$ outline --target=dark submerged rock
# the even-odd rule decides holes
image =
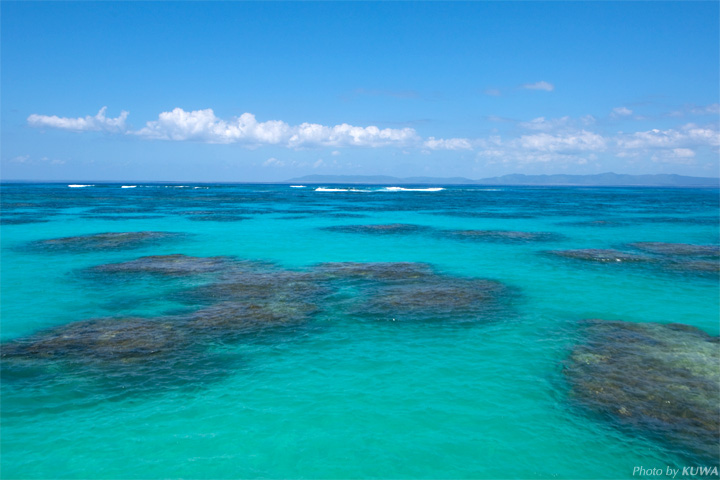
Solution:
[[[116,207],[106,206],[104,207],[97,207],[87,210],[86,214],[96,215],[94,214],[103,215],[113,215],[140,214],[144,214],[151,213],[156,211],[156,209],[152,207]]]
[[[442,233],[446,236],[457,239],[496,242],[519,243],[550,241],[556,241],[564,238],[561,234],[549,232],[534,232],[514,231],[492,230],[448,230]]]
[[[29,244],[29,249],[41,251],[83,252],[140,248],[152,245],[159,242],[182,238],[185,234],[169,232],[141,231],[143,232],[112,232],[35,241]]]
[[[188,303],[203,304],[223,302],[248,301],[279,301],[310,298],[322,294],[325,290],[315,282],[315,277],[307,273],[287,271],[261,270],[250,268],[246,270],[241,268],[225,275],[217,282],[195,288],[180,294],[180,300]]]
[[[508,311],[510,299],[515,297],[514,290],[497,281],[455,277],[434,272],[429,264],[404,262],[373,263],[344,262],[319,264],[315,271],[325,276],[332,282],[341,281],[360,288],[361,294],[353,299],[349,312],[355,315],[385,320],[430,320],[469,321],[484,320]]]
[[[557,225],[569,226],[580,227],[621,227],[629,225],[627,222],[619,220],[587,220],[585,221],[578,221],[562,222],[558,222]]]
[[[499,282],[483,279],[466,279],[438,276],[439,277],[423,281],[391,285],[378,289],[372,297],[358,307],[358,312],[388,320],[449,320],[458,322],[486,320],[507,308],[507,301],[512,295],[511,290]]]
[[[16,215],[10,216],[7,215],[0,217],[0,225],[15,225],[35,223],[45,223],[51,220],[49,218],[43,217],[27,215]]]
[[[570,387],[570,398],[586,409],[617,425],[645,434],[660,441],[679,454],[697,461],[717,462],[720,442],[720,345],[717,337],[712,337],[694,327],[677,324],[664,325],[655,323],[639,324],[628,322],[591,320],[584,322],[585,342],[575,346],[565,365],[564,373]]]
[[[83,218],[99,220],[112,221],[144,220],[153,219],[159,219],[164,217],[161,215],[110,215],[83,215]]]
[[[181,292],[178,296],[178,300],[191,305],[205,307],[186,315],[187,327],[196,337],[225,342],[249,337],[271,329],[299,325],[306,322],[320,310],[320,306],[330,293],[330,288],[318,282],[318,277],[310,273],[283,270],[264,265],[249,264],[244,268],[238,268],[222,274],[219,281]]]
[[[430,227],[420,225],[408,224],[398,224],[381,224],[359,225],[346,225],[323,227],[324,230],[347,233],[372,234],[386,235],[387,234],[408,234],[417,233],[429,230]]]
[[[202,338],[225,341],[232,340],[239,336],[251,334],[255,335],[267,329],[300,325],[305,322],[318,310],[317,306],[311,303],[298,301],[272,302],[259,303],[247,301],[225,301],[207,307],[192,313],[188,317],[187,329],[194,335],[198,335]]]
[[[218,271],[228,266],[231,260],[229,257],[197,257],[180,254],[160,255],[142,257],[128,262],[100,265],[89,269],[90,272],[101,273],[155,274],[169,276],[176,276],[195,275]]]
[[[321,264],[316,267],[315,271],[321,275],[331,278],[360,279],[385,282],[392,281],[410,281],[427,278],[435,275],[430,265],[422,263],[402,262],[370,262],[366,263],[358,262],[330,262]]]
[[[720,246],[714,245],[702,245],[679,243],[651,242],[636,242],[628,245],[633,248],[654,255],[660,264],[664,266],[666,270],[677,273],[709,277],[715,277],[720,274]]]
[[[0,356],[4,359],[18,358],[53,359],[71,359],[92,362],[122,362],[163,355],[175,351],[188,343],[188,339],[172,322],[131,317],[129,318],[106,318],[75,322],[35,334],[29,337],[5,343],[0,349]]]
[[[512,219],[528,219],[537,218],[538,215],[527,213],[496,211],[485,211],[481,212],[446,210],[439,211],[425,212],[425,214],[465,218],[489,218]]]
[[[573,259],[596,262],[607,263],[634,262],[653,262],[654,258],[643,255],[634,254],[612,249],[576,249],[574,250],[568,250],[550,251],[549,254]]]
[[[239,215],[228,215],[215,214],[211,215],[198,215],[186,217],[190,220],[195,221],[204,221],[227,222],[236,222],[250,219],[251,217]]]
[[[628,221],[634,224],[641,223],[670,223],[679,224],[702,225],[717,225],[718,221],[718,218],[713,216],[686,216],[678,217],[656,216],[654,217],[637,217],[629,218]]]
[[[712,245],[700,245],[680,243],[648,242],[638,242],[629,244],[631,247],[656,254],[667,256],[680,256],[703,257],[720,257],[720,246]]]
[[[185,325],[182,318],[149,319],[132,317],[128,318],[106,318],[75,322],[2,344],[0,352],[4,393],[12,392],[34,398],[45,396],[52,397],[52,392],[59,391],[62,397],[72,390],[74,399],[63,405],[61,414],[84,403],[93,404],[102,399],[148,394],[188,387],[195,388],[221,380],[237,371],[239,360],[236,355],[229,355],[207,349],[207,336],[199,336]],[[41,403],[27,408],[43,408]],[[47,398],[52,404],[56,400]]]
[[[367,218],[369,215],[355,213],[343,212],[329,212],[325,213],[319,212],[323,216],[335,218]]]
[[[714,277],[720,274],[720,261],[716,260],[687,260],[685,261],[675,261],[667,263],[667,268],[681,273],[694,274],[702,276]]]

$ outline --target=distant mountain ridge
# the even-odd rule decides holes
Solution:
[[[439,178],[435,177],[413,177],[401,178],[389,176],[341,175],[310,175],[292,179],[280,183],[339,184],[366,184],[385,185],[392,184],[396,185],[419,184],[452,185],[485,185],[568,186],[645,186],[688,187],[720,187],[720,179],[708,177],[695,177],[672,174],[654,174],[640,175],[618,174],[609,172],[600,174],[586,175],[567,175],[563,174],[547,175],[535,175],[513,174],[474,180],[462,177]]]

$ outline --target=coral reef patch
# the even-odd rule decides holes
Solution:
[[[179,283],[182,289],[163,294],[186,307],[154,318],[128,317],[81,320],[13,340],[0,346],[4,371],[11,372],[11,378],[22,369],[49,372],[59,365],[68,365],[90,378],[105,378],[116,390],[125,388],[127,377],[138,379],[132,388],[147,392],[155,382],[171,385],[179,383],[193,384],[206,381],[197,378],[190,367],[211,361],[213,349],[243,342],[254,342],[283,335],[293,338],[297,332],[304,331],[318,315],[331,311],[334,319],[343,316],[353,319],[464,322],[485,321],[500,318],[509,311],[513,290],[494,280],[457,277],[438,273],[428,264],[407,262],[368,263],[354,262],[323,263],[304,271],[287,270],[268,263],[243,261],[230,257],[202,257],[174,254],[147,256],[124,262],[101,265],[84,270],[91,275],[83,280],[112,282],[127,275],[154,275],[157,282]],[[207,282],[191,288],[186,285]],[[189,282],[186,276],[198,276]],[[115,237],[106,241],[114,245]],[[181,276],[180,283],[171,279]]]
[[[638,242],[629,244],[630,247],[656,254],[668,256],[681,256],[704,257],[720,257],[720,246],[712,245],[700,245],[681,243],[649,242]]]
[[[588,320],[582,323],[585,341],[575,346],[564,366],[564,373],[570,387],[569,395],[573,402],[614,424],[659,440],[669,449],[679,452],[693,452],[694,460],[717,463],[720,440],[720,344],[717,337],[713,337],[694,327],[678,324],[636,323],[617,321]]]
[[[358,225],[346,225],[323,227],[323,230],[347,233],[372,234],[386,235],[389,234],[409,234],[418,233],[429,230],[430,227],[420,225],[395,223],[397,224],[380,224]]]
[[[106,251],[142,248],[162,242],[182,238],[186,234],[173,232],[140,231],[142,232],[111,232],[34,241],[27,245],[29,249],[37,251],[56,252],[70,252],[77,253],[97,251]]]
[[[696,276],[715,277],[720,274],[720,247],[713,245],[700,245],[680,243],[648,242],[629,243],[624,250],[608,249],[593,249],[559,250],[544,252],[550,255],[576,260],[599,263],[624,263],[651,265],[655,269],[676,274],[687,274]]]
[[[544,242],[561,240],[565,237],[559,233],[545,232],[531,232],[517,231],[495,230],[447,230],[442,232],[442,235],[451,238],[465,240],[510,243]]]
[[[75,322],[38,333],[29,337],[2,344],[0,355],[3,359],[18,358],[61,359],[66,358],[91,362],[123,362],[159,356],[175,351],[188,343],[189,339],[172,322],[132,317],[130,318],[104,318]]]
[[[331,278],[360,279],[385,282],[392,281],[407,281],[430,277],[435,274],[429,264],[408,262],[330,262],[320,264],[314,269],[319,274]]]
[[[128,262],[110,264],[106,264],[90,268],[89,271],[95,273],[107,273],[154,274],[172,276],[179,276],[194,275],[218,271],[228,266],[231,261],[230,257],[197,257],[180,254],[158,255],[142,257]]]
[[[422,263],[399,262],[377,263],[340,262],[319,264],[314,271],[331,280],[349,282],[360,290],[359,300],[350,306],[349,311],[353,315],[382,320],[439,320],[465,322],[498,318],[509,311],[510,300],[516,296],[514,290],[497,281],[482,279],[472,279],[445,275],[435,272],[430,265]]]
[[[621,262],[653,262],[655,259],[646,255],[640,255],[612,249],[577,249],[571,250],[548,251],[549,254],[569,258],[587,261],[606,263]]]

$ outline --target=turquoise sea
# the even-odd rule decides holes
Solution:
[[[717,189],[346,186],[123,184],[3,184],[1,188],[1,327],[2,345],[0,474],[3,479],[308,478],[374,478],[593,479],[664,478],[667,467],[718,466],[716,437],[693,433],[717,422],[720,399],[712,396],[718,387],[720,197]],[[662,393],[673,410],[654,418],[655,403]]]

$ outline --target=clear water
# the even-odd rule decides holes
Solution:
[[[93,370],[74,372],[56,366],[36,377],[2,379],[1,476],[9,478],[632,478],[634,467],[686,466],[689,462],[647,436],[620,429],[571,405],[561,365],[580,338],[578,321],[590,318],[636,322],[684,323],[718,336],[718,276],[651,267],[583,262],[547,255],[548,250],[591,248],[627,249],[629,243],[650,241],[718,245],[720,237],[717,189],[450,187],[436,191],[412,191],[370,186],[327,192],[281,185],[139,185],[128,190],[114,184],[72,189],[65,185],[2,185],[1,266],[2,340],[6,342],[68,323],[107,316],[159,317],[188,307],[173,293],[210,281],[206,278],[127,278],[115,281],[93,281],[81,273],[88,267],[160,254],[225,255],[273,263],[279,270],[308,271],[321,262],[426,262],[448,278],[463,277],[495,279],[519,292],[509,310],[487,322],[393,322],[391,318],[363,319],[331,303],[300,328],[210,345],[213,361],[177,374],[126,386]],[[82,252],[40,251],[27,247],[32,241],[97,233],[140,231],[184,232],[189,236],[140,248]],[[445,231],[470,229],[557,233],[556,237],[534,242],[461,240],[441,234]],[[406,234],[351,233],[324,229],[329,226],[398,223],[430,227]]]

